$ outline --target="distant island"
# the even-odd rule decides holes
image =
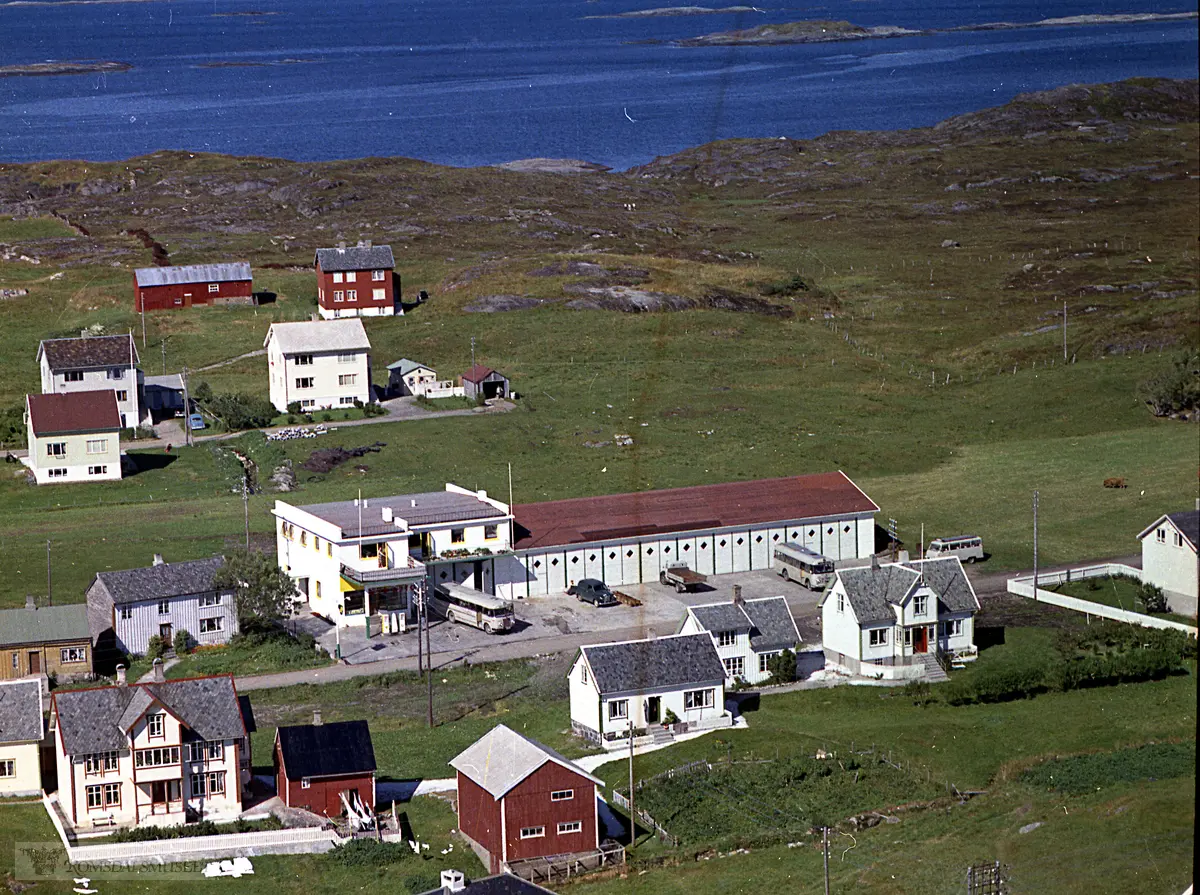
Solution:
[[[696,6],[673,6],[630,11],[621,13],[585,16],[585,19],[606,19],[710,15],[718,14],[765,13],[764,9],[752,6],[734,6],[715,8]]]
[[[52,62],[4,65],[0,67],[0,77],[67,75],[101,73],[105,74],[131,70],[133,66],[128,63],[111,61],[71,61],[67,62]]]
[[[896,26],[863,27],[846,21],[811,20],[777,24],[766,24],[750,29],[722,32],[676,41],[672,45],[684,47],[799,44],[915,36],[968,31],[1012,30],[1030,28],[1178,21],[1198,18],[1198,12],[1177,13],[1099,14],[1051,18],[1025,23],[993,22],[932,29],[912,29]]]

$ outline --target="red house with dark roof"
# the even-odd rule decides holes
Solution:
[[[462,380],[465,397],[473,399],[481,398],[485,400],[495,398],[504,398],[508,396],[511,390],[510,382],[504,375],[488,367],[477,364],[462,375]]]
[[[338,247],[317,249],[313,260],[317,276],[319,313],[323,319],[362,316],[389,316],[403,313],[402,308],[397,311],[393,281],[395,263],[391,247],[386,245],[374,246],[368,240],[351,247],[341,243]]]
[[[368,724],[363,720],[322,723],[318,711],[312,724],[278,727],[275,743],[274,758],[277,794],[287,807],[306,809],[316,814],[333,817],[343,814],[349,804],[362,806],[371,813],[376,803],[375,776],[376,764]]]
[[[487,854],[490,872],[499,873],[510,862],[554,855],[578,854],[598,850],[601,840],[596,788],[602,782],[550,748],[523,736],[500,724],[449,763],[457,771],[459,831]]]

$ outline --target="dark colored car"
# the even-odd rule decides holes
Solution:
[[[597,579],[582,579],[568,589],[567,593],[574,596],[582,602],[591,603],[596,606],[608,606],[617,605],[618,601],[609,588],[601,581]]]

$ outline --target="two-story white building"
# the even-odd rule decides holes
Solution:
[[[198,820],[229,821],[242,813],[243,790],[250,783],[250,730],[231,675],[163,681],[160,662],[156,662],[152,682],[54,693],[51,701],[58,780],[58,805],[65,822],[76,829],[146,825],[176,825]]]
[[[143,377],[133,336],[125,335],[68,338],[41,340],[37,352],[42,394],[90,391],[108,389],[114,391],[123,428],[134,428],[140,424],[143,411],[141,400]]]
[[[121,419],[113,390],[97,390],[26,396],[27,455],[23,461],[31,470],[38,485],[70,482],[116,480],[122,477],[120,446]]]
[[[507,556],[511,549],[511,517],[508,506],[481,491],[475,492],[448,483],[444,491],[299,506],[276,500],[275,508],[278,563],[294,580],[310,611],[341,625],[358,624],[377,615],[414,617],[413,587],[446,583],[465,583],[494,594],[496,558]]]
[[[289,405],[296,403],[304,411],[354,406],[355,402],[368,403],[371,399],[370,343],[360,319],[339,319],[271,324],[264,342],[268,357],[270,400],[279,411],[286,412]]]
[[[688,606],[679,634],[708,633],[725,668],[727,684],[740,680],[749,684],[759,684],[771,678],[770,661],[785,650],[797,651],[801,638],[790,609],[782,596],[745,600],[741,598],[739,590],[735,588],[734,600],[727,602]]]
[[[147,652],[149,639],[157,634],[170,649],[177,633],[186,631],[192,644],[201,646],[225,644],[238,632],[238,617],[234,592],[228,588],[218,588],[214,582],[216,573],[224,565],[224,558],[219,556],[197,560],[167,563],[156,553],[151,567],[97,573],[86,593],[88,621],[94,640],[98,664],[105,665],[116,655],[141,655]]]
[[[945,653],[953,659],[970,660],[978,656],[973,637],[974,616],[980,607],[974,591],[957,556],[880,565],[873,559],[871,566],[837,570],[835,579],[821,600],[823,648],[827,667],[843,673],[891,679],[917,679],[938,674],[937,652]]]
[[[706,632],[582,647],[568,675],[572,728],[575,733],[610,750],[627,745],[631,730],[634,737],[669,738],[673,733],[732,726],[734,720],[723,704],[726,673],[711,637]]]
[[[1142,549],[1143,581],[1160,587],[1169,599],[1182,596],[1189,599],[1175,601],[1179,604],[1176,611],[1190,611],[1194,609],[1200,588],[1198,581],[1198,558],[1197,546],[1200,541],[1200,508],[1195,510],[1164,514],[1138,535]]]

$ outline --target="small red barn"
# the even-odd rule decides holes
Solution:
[[[135,311],[160,310],[211,304],[249,304],[253,302],[252,278],[250,265],[247,261],[215,264],[143,268],[134,271],[135,298]]]
[[[316,716],[313,724],[281,727],[277,731],[274,754],[277,794],[287,807],[303,808],[320,815],[335,817],[344,812],[341,793],[352,799],[352,790],[371,812],[376,804],[374,772],[376,765],[368,724],[363,720],[324,723]]]
[[[596,787],[602,782],[551,749],[521,735],[500,724],[449,763],[457,772],[459,830],[489,855],[489,871],[498,874],[509,861],[585,852],[599,849],[600,835]]]
[[[397,310],[394,299],[393,275],[395,264],[392,249],[387,245],[373,246],[369,240],[349,248],[342,242],[338,247],[316,249],[314,263],[317,277],[319,313],[323,319],[360,316],[389,316],[403,313],[403,308]]]

